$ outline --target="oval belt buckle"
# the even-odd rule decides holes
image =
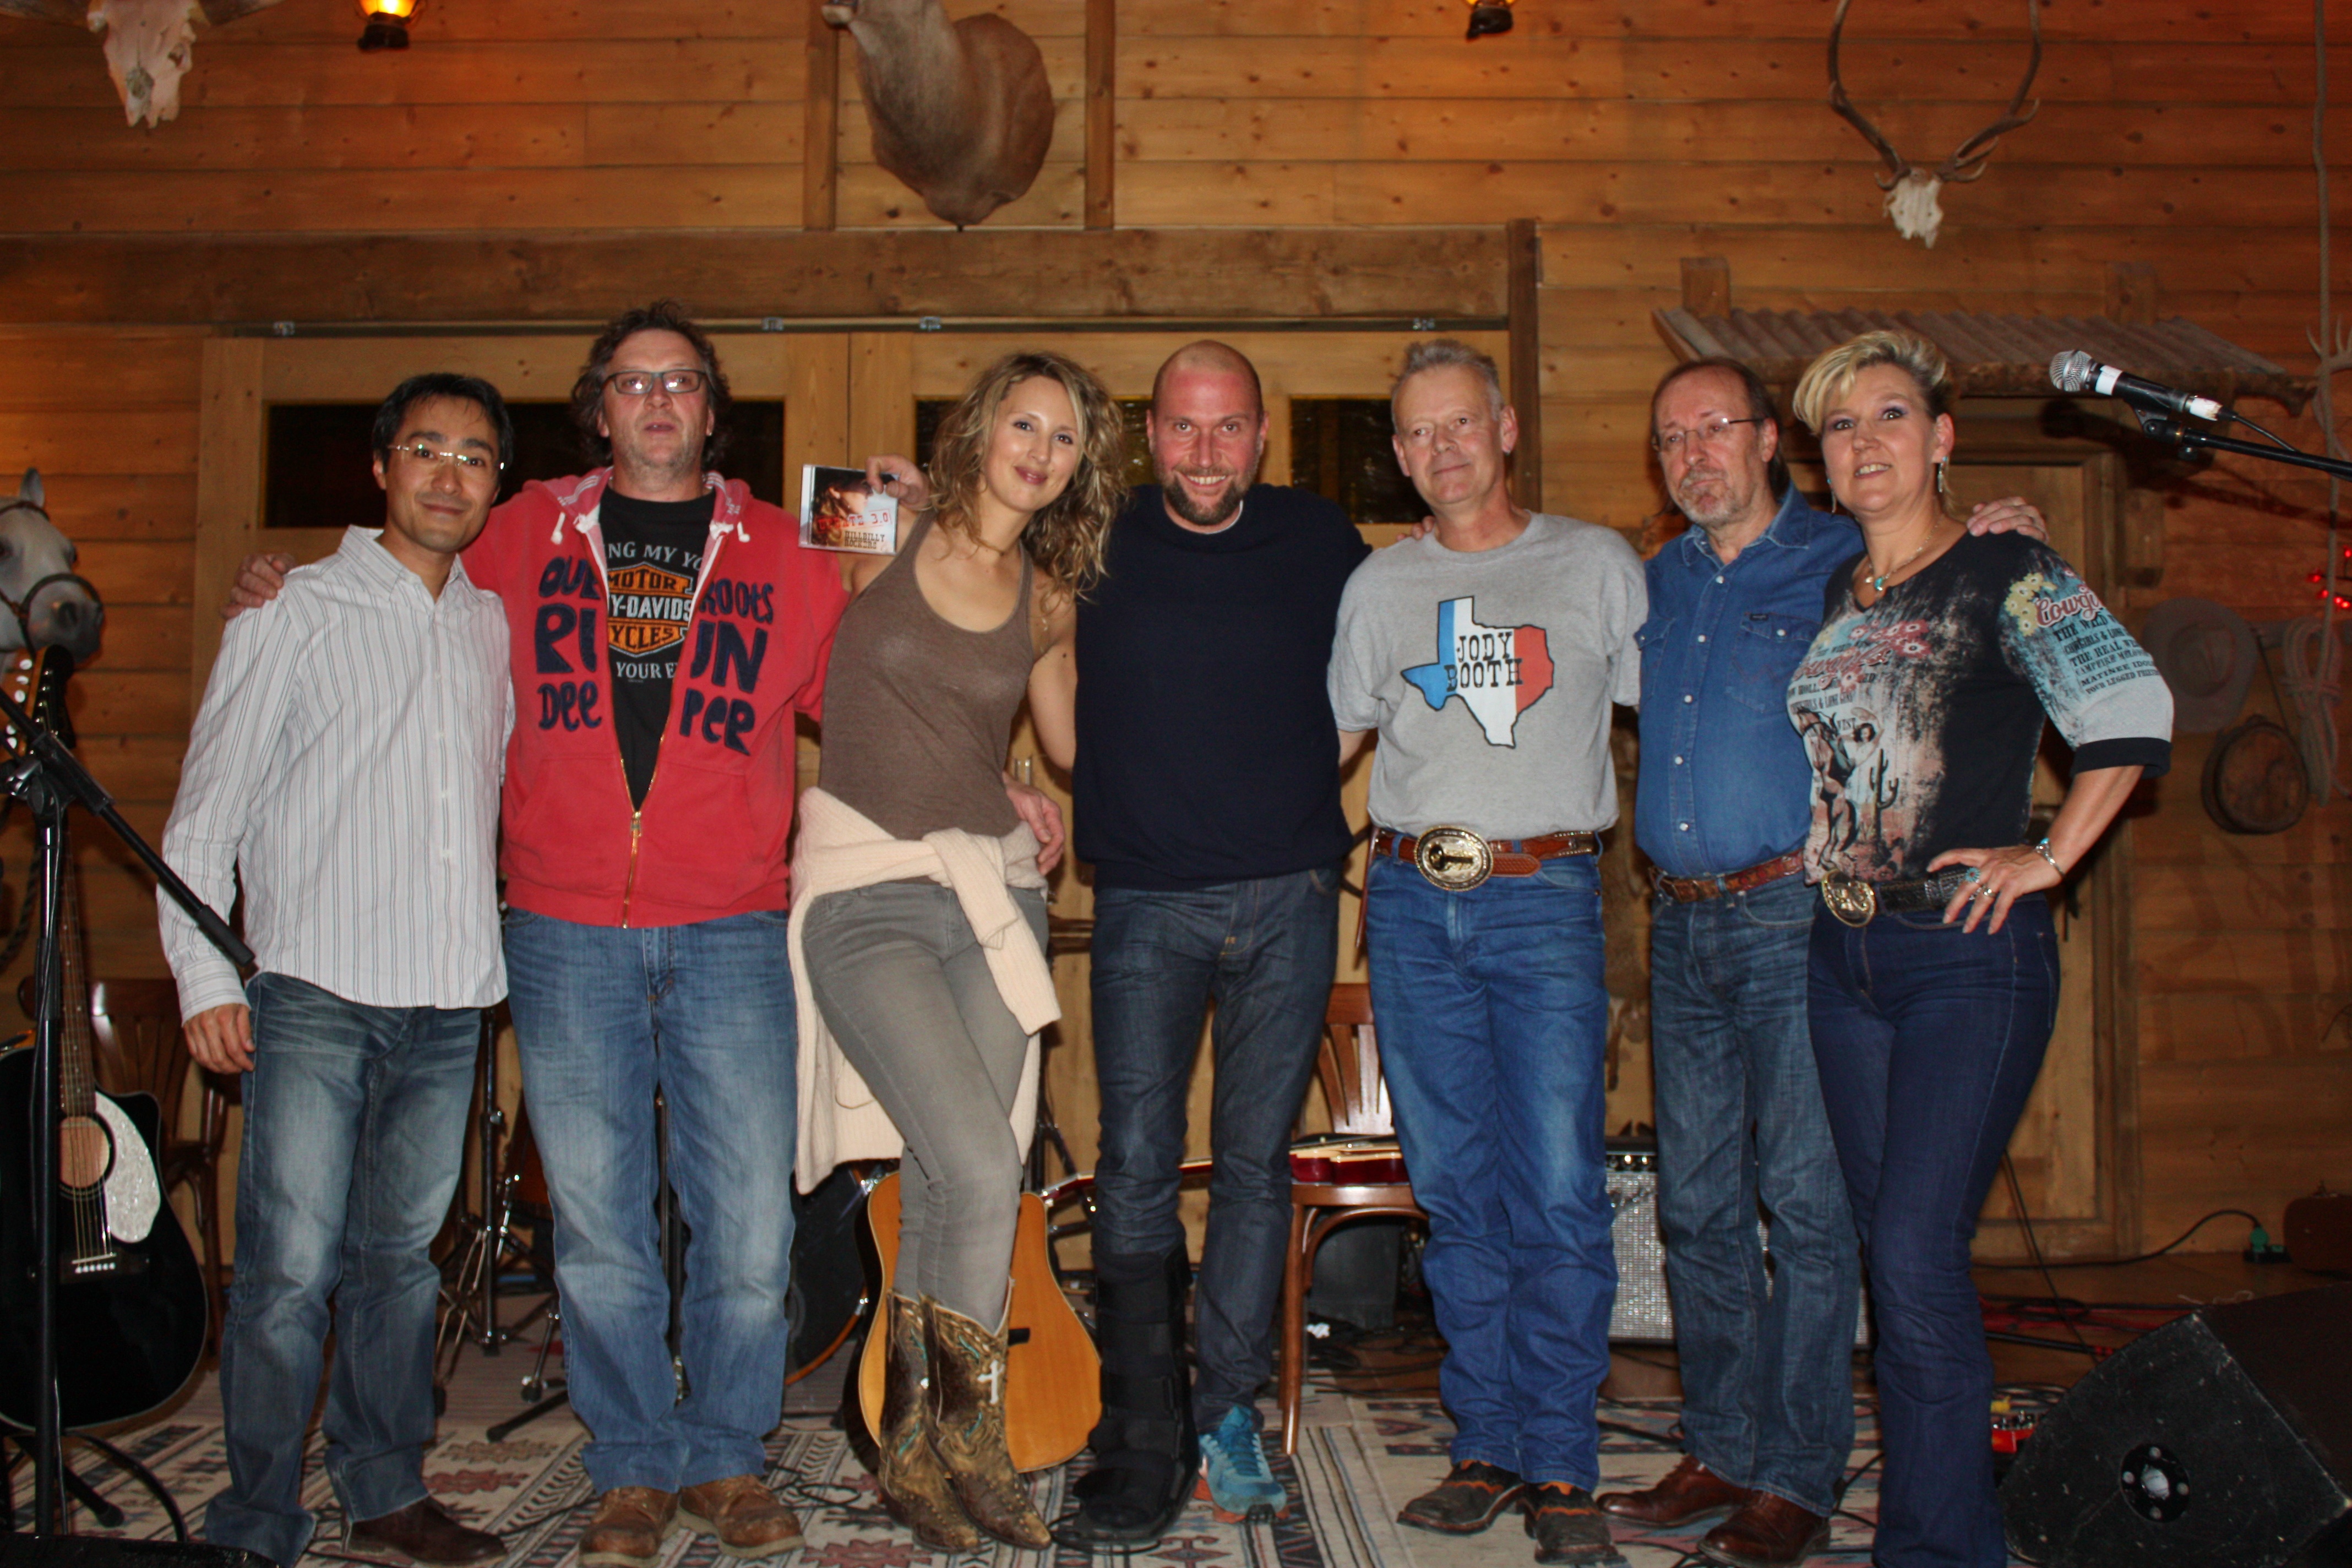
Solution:
[[[1431,884],[1445,890],[1468,890],[1485,882],[1493,871],[1493,850],[1486,839],[1464,828],[1447,826],[1432,828],[1418,837],[1414,858],[1415,867]]]
[[[1871,882],[1842,873],[1832,872],[1826,877],[1822,885],[1823,900],[1830,912],[1844,924],[1857,929],[1868,924],[1876,912],[1876,897],[1874,886]]]

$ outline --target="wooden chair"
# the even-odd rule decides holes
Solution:
[[[155,1098],[160,1112],[159,1176],[165,1193],[184,1183],[192,1188],[212,1300],[212,1323],[215,1342],[223,1319],[223,1270],[220,1237],[220,1161],[225,1147],[228,1107],[237,1100],[240,1080],[197,1070],[186,1047],[176,989],[171,979],[96,980],[91,986],[91,1017],[96,1074],[100,1086],[115,1093],[143,1092]],[[192,1075],[201,1082],[200,1130],[193,1140],[179,1136],[183,1099]]]
[[[1381,1075],[1367,985],[1339,983],[1332,988],[1317,1068],[1333,1122],[1333,1142],[1299,1144],[1293,1151],[1292,1216],[1282,1290],[1282,1349],[1279,1392],[1282,1413],[1282,1452],[1294,1454],[1300,1420],[1306,1357],[1305,1311],[1317,1255],[1331,1231],[1351,1220],[1375,1215],[1422,1217],[1395,1143],[1391,1107]]]

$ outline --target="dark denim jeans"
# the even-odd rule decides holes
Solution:
[[[316,1522],[299,1502],[304,1438],[316,1396],[332,1299],[336,1346],[323,1418],[326,1469],[349,1522],[382,1517],[426,1497],[420,1459],[433,1435],[433,1339],[439,1276],[426,1251],[446,1217],[457,1178],[481,1028],[479,1010],[364,1006],[289,976],[264,973],[248,983],[256,1064],[243,1078],[244,1126],[237,1185],[236,1268],[222,1335],[220,1373],[230,1486],[209,1505],[203,1531],[210,1542],[251,1550],[287,1568],[301,1557]]]
[[[1860,1257],[1808,1032],[1808,954],[1816,894],[1794,875],[1759,889],[1693,903],[1654,900],[1652,937],[1653,1068],[1660,1158],[1660,1208],[1685,1398],[1681,1420],[1688,1454],[1733,1484],[1774,1494],[1820,1515],[1832,1511],[1853,1441],[1852,1354],[1859,1297]],[[1759,1201],[1772,1219],[1769,1276],[1757,1223]]]
[[[1423,1265],[1446,1347],[1440,1393],[1457,1427],[1452,1459],[1491,1462],[1534,1482],[1597,1483],[1596,1393],[1609,1368],[1608,1327],[1617,1280],[1604,1169],[1604,1053],[1608,1012],[1598,866],[1590,856],[1551,859],[1531,877],[1496,877],[1469,892],[1444,892],[1394,858],[1375,858],[1368,878],[1370,987],[1383,1068],[1413,1189],[1431,1226]]]
[[[1178,1214],[1179,1170],[1185,1144],[1187,1096],[1205,1010],[1214,1001],[1211,1200],[1195,1296],[1195,1420],[1207,1431],[1235,1406],[1249,1408],[1271,1372],[1274,1330],[1291,1212],[1288,1143],[1316,1059],[1337,957],[1337,867],[1181,891],[1098,889],[1091,954],[1093,1026],[1102,1115],[1093,1234],[1097,1251],[1161,1258],[1184,1242]]]
[[[796,1123],[796,1030],[784,912],[752,913],[675,927],[632,929],[580,924],[516,910],[505,919],[507,961],[526,1096],[555,1212],[555,1260],[571,1403],[593,1436],[583,1460],[597,1490],[634,1485],[669,1490],[766,1468],[761,1438],[780,1419],[788,1340],[785,1304],[794,1215],[790,1194]],[[656,1243],[656,1089],[667,1104],[668,1175],[691,1238],[680,1312],[688,1396],[680,1401],[667,1338],[670,1297]]]
[[[2008,1562],[1993,1486],[1989,1414],[1993,1378],[1969,1254],[1979,1211],[2036,1077],[2054,1023],[2059,987],[2056,942],[2046,903],[2038,897],[2020,900],[1999,934],[1941,924],[1940,910],[1880,916],[1856,931],[1819,911],[1811,942],[1811,1027],[1827,1110],[1864,1253],[1876,1334],[1874,1356],[1884,1457],[1874,1561],[1883,1568],[2000,1568]]]

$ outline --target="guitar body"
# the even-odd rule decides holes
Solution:
[[[1025,1473],[1063,1464],[1082,1450],[1100,1416],[1099,1361],[1094,1343],[1060,1289],[1048,1250],[1046,1209],[1038,1194],[1024,1192],[1012,1263],[1012,1289],[1007,1318],[1009,1347],[1004,1393],[1007,1446],[1014,1468]],[[869,1238],[879,1264],[879,1282],[873,1294],[877,1310],[889,1291],[898,1257],[900,1214],[899,1175],[894,1172],[871,1190],[866,1205]],[[887,1358],[886,1335],[867,1332],[857,1369],[857,1398],[867,1433],[879,1431]]]
[[[169,1205],[164,1205],[142,1242],[114,1242],[123,1266],[94,1278],[59,1280],[55,1315],[62,1426],[71,1431],[131,1419],[168,1403],[196,1373],[207,1335],[209,1301],[197,1260]],[[0,1423],[26,1431],[36,1425],[33,1148],[33,1050],[26,1045],[0,1052]],[[136,1129],[142,1147],[116,1150],[115,1158],[154,1160],[159,1132],[157,1106],[149,1096],[110,1097]]]

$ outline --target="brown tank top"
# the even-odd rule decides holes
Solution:
[[[977,633],[950,624],[929,606],[916,579],[916,554],[932,526],[929,514],[920,519],[898,555],[844,612],[835,640],[824,690],[820,784],[898,839],[951,827],[995,837],[1010,832],[1019,821],[1004,794],[1003,769],[1013,719],[1023,700],[1035,656],[1031,627],[1032,568],[1024,553],[1017,605],[1000,626]]]

